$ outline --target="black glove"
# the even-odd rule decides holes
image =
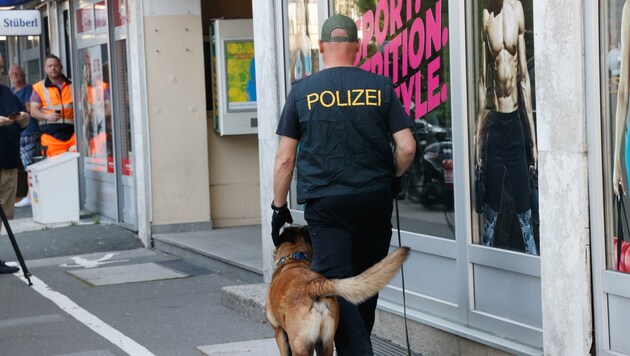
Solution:
[[[394,198],[401,194],[403,189],[403,185],[402,176],[398,177],[394,177],[392,181],[391,185],[393,196]]]
[[[274,246],[278,246],[280,244],[279,237],[280,233],[280,229],[287,223],[291,224],[293,221],[290,211],[288,208],[287,204],[280,207],[276,207],[272,201],[271,207],[273,210],[271,225],[272,225],[272,229],[271,233]]]

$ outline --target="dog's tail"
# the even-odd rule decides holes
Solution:
[[[382,260],[359,275],[350,278],[331,280],[327,287],[322,289],[329,289],[328,295],[337,295],[342,297],[353,304],[358,304],[377,294],[394,276],[409,254],[409,247],[400,247],[387,256]]]

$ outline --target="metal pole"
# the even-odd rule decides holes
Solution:
[[[23,272],[24,277],[27,279],[29,287],[33,285],[30,279],[31,274],[28,270],[19,248],[19,247],[8,222],[8,220],[1,204],[0,205],[0,217],[6,229],[12,245],[15,253],[17,257]]]

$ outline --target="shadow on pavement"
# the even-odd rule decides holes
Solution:
[[[94,253],[135,249],[144,247],[135,233],[117,225],[111,224],[91,224],[89,225],[74,225],[34,231],[15,233],[15,237],[23,256],[25,260]],[[16,259],[15,253],[7,235],[0,237],[0,260],[10,261]]]

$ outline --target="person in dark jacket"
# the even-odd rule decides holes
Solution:
[[[25,107],[7,86],[0,85],[0,203],[8,218],[13,218],[14,210],[15,198],[17,187],[17,170],[20,165],[20,141],[21,131],[29,124],[30,116],[26,111]],[[0,273],[14,273],[20,270],[16,267],[8,266],[2,261],[0,261]],[[4,61],[0,55],[0,69],[4,69]]]
[[[288,96],[276,132],[280,137],[274,170],[274,192],[272,226],[272,236],[275,245],[282,226],[293,221],[287,205],[287,197],[295,165],[297,169],[297,203],[305,203],[304,217],[308,224],[313,250],[311,269],[329,278],[345,278],[360,274],[388,254],[392,231],[393,197],[399,193],[401,177],[414,157],[416,144],[410,129],[413,124],[396,95],[390,79],[370,73],[352,65],[360,48],[356,24],[351,18],[335,14],[323,23],[319,47],[326,69],[295,82]],[[339,297],[340,320],[334,340],[338,356],[358,355],[363,356],[373,355],[370,336],[374,323],[378,295],[357,306]],[[395,144],[394,153],[390,145],[390,136]]]

